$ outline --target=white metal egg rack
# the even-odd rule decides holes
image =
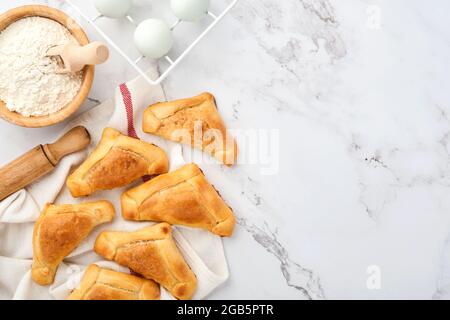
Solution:
[[[141,56],[134,60],[128,55],[96,24],[97,20],[103,16],[99,15],[93,19],[89,17],[76,5],[70,0],[65,0],[65,2],[91,26],[95,29],[106,42],[118,53],[151,85],[158,85],[169,75],[194,48],[230,11],[235,6],[239,0],[234,0],[225,8],[221,14],[217,15],[208,10],[207,14],[213,21],[206,28],[175,60],[166,55],[163,58],[169,63],[169,67],[156,79],[151,79],[138,64],[145,57]],[[169,29],[174,30],[179,24],[183,22],[182,20],[178,19]],[[137,25],[131,16],[127,15],[126,17],[132,24]]]

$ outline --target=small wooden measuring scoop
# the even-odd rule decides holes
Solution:
[[[61,59],[64,67],[58,72],[67,73],[77,72],[83,69],[85,65],[97,65],[106,62],[109,57],[109,50],[107,46],[100,42],[93,42],[83,46],[72,44],[63,45],[51,47],[47,52],[47,56],[59,56]]]
[[[81,125],[70,130],[55,142],[51,144],[41,145],[37,146],[23,155],[0,169],[0,201],[52,171],[62,158],[72,153],[82,150],[88,146],[90,142],[90,136],[88,131]]]

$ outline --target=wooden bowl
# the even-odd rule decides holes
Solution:
[[[78,93],[75,97],[73,101],[57,112],[44,116],[36,116],[26,117],[16,112],[9,111],[4,102],[0,100],[0,117],[14,124],[25,127],[41,127],[53,125],[64,120],[78,110],[87,97],[92,85],[94,76],[94,66],[86,66],[83,70],[83,75],[81,87]],[[89,40],[82,28],[71,18],[64,13],[56,9],[40,5],[27,5],[10,10],[0,16],[0,32],[16,21],[23,18],[37,16],[51,19],[66,27],[74,37],[78,41],[80,45],[85,45],[89,43]]]

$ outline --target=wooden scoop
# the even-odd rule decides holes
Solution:
[[[68,73],[77,72],[83,69],[85,65],[96,65],[104,63],[109,57],[109,50],[107,46],[100,42],[93,42],[83,46],[71,44],[51,47],[47,52],[47,56],[58,56],[62,59],[63,67],[59,72],[64,73]]]
[[[72,153],[82,150],[88,146],[90,142],[90,136],[86,128],[79,126],[72,129],[65,134],[58,140],[52,144],[40,145],[34,148],[20,157],[0,169],[0,201],[28,185],[52,171],[62,158]]]

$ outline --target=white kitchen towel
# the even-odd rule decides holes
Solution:
[[[120,213],[119,197],[122,192],[130,187],[101,192],[81,200],[72,198],[65,185],[66,178],[70,171],[80,163],[98,142],[104,127],[109,126],[131,136],[156,144],[166,150],[169,156],[171,171],[184,164],[181,146],[177,144],[144,133],[140,130],[143,110],[150,104],[166,100],[161,86],[151,86],[140,77],[118,87],[114,98],[83,114],[70,123],[67,129],[76,125],[83,125],[88,128],[93,140],[89,149],[69,156],[63,159],[54,172],[28,187],[15,193],[0,203],[0,299],[64,299],[77,286],[86,267],[91,263],[125,272],[129,270],[112,262],[104,261],[91,250],[96,237],[102,230],[136,230],[152,223],[149,222],[131,222],[123,220]],[[30,269],[32,258],[32,235],[34,222],[40,214],[40,210],[47,202],[62,203],[76,203],[93,200],[106,199],[115,204],[116,216],[112,223],[100,226],[71,253],[59,267],[53,285],[41,287],[32,281]],[[221,238],[204,230],[181,227],[174,227],[174,237],[181,252],[197,277],[198,287],[193,299],[202,299],[228,279],[228,269]],[[174,299],[162,288],[161,299]],[[157,70],[151,70],[149,74],[154,75]]]

